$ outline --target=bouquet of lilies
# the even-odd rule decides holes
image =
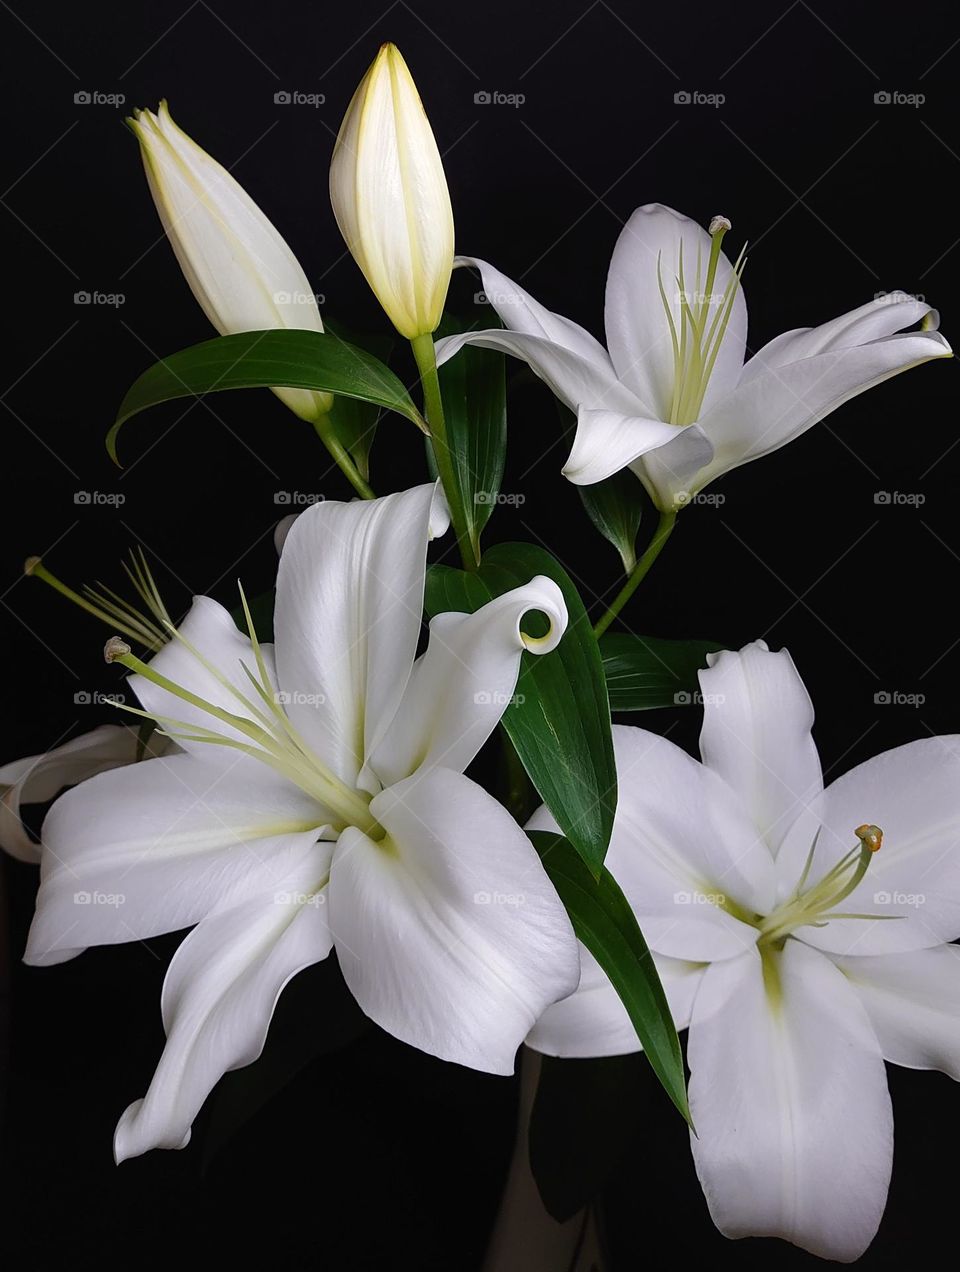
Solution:
[[[344,502],[320,501],[278,525],[276,588],[228,608],[202,595],[174,622],[141,552],[127,568],[135,600],[101,587],[74,591],[36,557],[25,568],[105,623],[105,660],[130,676],[123,720],[1,769],[0,840],[11,854],[40,864],[40,885],[25,960],[45,967],[99,946],[190,928],[167,972],[161,1003],[167,1043],[144,1095],[122,1112],[113,1138],[116,1160],[186,1145],[200,1109],[223,1074],[257,1060],[285,983],[333,953],[357,1005],[378,1027],[427,1054],[492,1074],[513,1074],[520,1046],[560,1060],[643,1052],[683,1122],[711,1217],[725,1236],[774,1235],[830,1260],[854,1261],[877,1233],[892,1169],[892,1117],[884,1062],[960,1073],[960,737],[926,737],[873,758],[825,787],[812,735],[813,707],[791,655],[758,641],[741,650],[635,636],[621,615],[690,503],[725,472],[788,444],[850,398],[910,367],[952,354],[927,303],[893,292],[819,326],[786,331],[745,361],[744,251],[726,253],[731,222],[716,215],[706,228],[661,204],[638,207],[616,241],[606,283],[605,344],[483,260],[455,254],[451,202],[437,145],[407,64],[391,45],[382,47],[347,108],[330,163],[330,198],[344,241],[394,329],[410,343],[419,378],[411,390],[385,362],[321,320],[317,299],[291,248],[236,180],[176,125],[165,103],[130,120],[163,227],[193,293],[219,335],[152,365],[128,391],[106,443],[115,460],[123,423],[162,401],[261,386],[312,428],[355,492]],[[526,364],[557,398],[571,423],[564,477],[579,487],[586,515],[622,558],[625,582],[605,612],[591,622],[572,579],[542,543],[482,544],[498,504],[506,450],[505,354]],[[384,412],[425,436],[423,484],[388,493],[390,466],[371,463],[375,427]],[[687,699],[703,705],[699,761],[655,733],[610,718]],[[495,318],[485,329],[444,313],[452,270],[475,269]],[[487,789],[466,773],[487,742],[502,749],[501,778]],[[20,823],[20,805],[54,799],[37,843]],[[642,552],[635,547],[645,501],[660,517]],[[428,564],[432,543],[445,537],[459,564]]]

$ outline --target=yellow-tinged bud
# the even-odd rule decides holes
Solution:
[[[156,112],[137,110],[128,122],[139,141],[148,182],[164,229],[192,292],[211,323],[221,335],[282,328],[323,331],[317,300],[302,268],[284,239],[234,177],[175,124],[164,100]],[[273,390],[299,417],[313,422],[329,412],[333,401],[332,394],[296,388],[277,388]]]
[[[334,150],[330,172],[330,195],[336,219],[348,246],[385,312],[402,336],[412,339],[432,332],[440,322],[453,265],[454,225],[449,193],[438,148],[419,95],[403,57],[394,45],[385,43],[362,80],[345,114]]]

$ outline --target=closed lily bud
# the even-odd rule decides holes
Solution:
[[[281,328],[324,331],[317,303],[303,270],[282,236],[236,180],[175,124],[164,100],[155,114],[147,110],[135,111],[130,126],[139,140],[147,178],[163,226],[196,300],[220,335]],[[333,401],[332,394],[293,388],[277,388],[273,391],[300,417],[313,422],[329,412]]]
[[[331,201],[340,230],[378,300],[400,334],[409,339],[432,332],[440,322],[453,264],[454,228],[449,193],[438,148],[419,95],[405,61],[394,45],[384,44],[348,106],[336,143],[330,170]]]

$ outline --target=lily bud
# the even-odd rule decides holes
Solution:
[[[280,328],[324,331],[318,306],[303,269],[278,231],[233,177],[174,123],[164,100],[156,113],[139,109],[129,122],[139,141],[148,183],[164,228],[192,292],[209,320],[221,335]],[[296,415],[313,422],[330,411],[333,401],[332,394],[292,388],[278,388],[273,390]]]
[[[336,143],[330,170],[330,198],[341,233],[382,307],[400,334],[409,339],[432,332],[440,322],[453,265],[454,229],[449,193],[438,148],[413,79],[401,54],[393,44],[384,44],[348,106]]]

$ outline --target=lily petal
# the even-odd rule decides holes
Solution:
[[[252,1063],[261,1054],[275,1006],[283,987],[298,971],[327,957],[331,947],[323,886],[328,872],[330,845],[316,845],[311,857],[298,863],[297,868],[277,877],[274,889],[206,918],[184,939],[170,965],[163,988],[162,1010],[167,1042],[146,1097],[131,1104],[120,1119],[114,1138],[114,1154],[118,1163],[154,1148],[181,1149],[189,1142],[192,1123],[211,1089],[225,1072]]]
[[[821,1257],[850,1263],[861,1255],[874,1237],[884,1209],[892,1164],[893,1134],[891,1107],[882,1055],[863,1006],[853,988],[827,958],[795,941],[788,941],[767,979],[756,951],[708,967],[695,998],[688,1042],[690,1106],[697,1135],[690,1137],[695,1164],[714,1223],[726,1237],[775,1236]]]
[[[480,272],[484,296],[508,330],[545,339],[595,365],[607,375],[614,375],[611,359],[601,343],[584,328],[575,322],[550,310],[536,300],[518,284],[487,262],[478,258],[459,256],[455,260],[455,266],[476,268]]]
[[[840,958],[834,960],[859,995],[866,1009],[886,1060],[907,1068],[941,1070],[956,1080],[960,1080],[960,946],[943,945],[938,947],[893,955]]]
[[[811,946],[833,953],[856,955],[885,954],[931,947],[960,937],[960,854],[957,850],[958,791],[960,787],[960,734],[915,741],[881,754],[852,769],[825,790],[818,811],[822,825],[809,873],[811,882],[820,877],[856,844],[853,830],[863,824],[877,824],[883,832],[883,845],[871,860],[863,881],[839,906],[844,913],[878,915],[876,922],[860,919],[832,919],[822,927],[798,927],[796,935]],[[801,818],[785,839],[777,865],[785,886],[792,875],[795,884],[813,839],[809,821]]]
[[[745,383],[760,373],[824,353],[861,346],[890,336],[922,322],[926,331],[936,332],[939,326],[939,315],[930,305],[902,292],[894,292],[870,302],[816,327],[795,329],[780,335],[763,346],[744,366],[740,383]]]
[[[434,485],[429,484],[371,501],[316,504],[297,517],[284,543],[279,568],[275,620],[278,675],[289,716],[322,761],[350,786],[354,786],[367,756],[393,718],[411,672],[420,631],[428,540],[444,521]]]
[[[527,584],[490,601],[473,614],[443,613],[430,622],[430,642],[424,655],[417,661],[394,719],[369,761],[382,785],[391,785],[414,772],[438,765],[462,774],[495,728],[514,692],[524,648],[541,655],[557,647],[567,625],[567,612],[560,588],[549,578],[537,575]],[[522,629],[523,620],[531,610],[545,614],[550,624],[546,634],[538,638],[527,636]]]
[[[703,763],[717,773],[738,795],[774,856],[791,826],[823,788],[820,760],[811,733],[814,717],[811,699],[787,650],[771,653],[764,641],[756,641],[738,652],[726,651],[708,657],[709,668],[698,673],[705,706],[700,745]]]
[[[43,803],[53,799],[65,787],[74,785],[111,769],[133,763],[139,756],[139,737],[133,729],[118,725],[102,725],[45,753],[10,762],[0,768],[0,786],[5,788],[0,799],[0,847],[21,861],[36,863],[40,861],[40,845],[28,835],[21,822],[19,812],[21,804]]]
[[[658,269],[677,333],[681,330],[681,301],[679,284],[681,244],[684,290],[689,294],[697,291],[697,267],[699,255],[703,287],[711,249],[711,237],[698,223],[660,204],[649,204],[637,209],[624,226],[613,252],[607,280],[605,318],[607,345],[619,378],[651,409],[647,413],[669,420],[675,379],[673,344],[658,281]],[[704,398],[702,415],[736,385],[742,367],[747,324],[746,306],[742,288],[738,286],[729,321]],[[712,292],[716,296],[723,295],[732,274],[732,266],[721,251]]]
[[[353,827],[343,831],[334,854],[329,889],[329,920],[345,980],[365,1014],[394,1036],[436,1057],[490,1073],[512,1074],[516,1050],[544,1009],[576,988],[579,972],[577,945],[568,917],[529,840],[501,805],[467,777],[435,767],[383,791],[371,801],[371,811],[388,834],[377,844]]]
[[[581,944],[580,951],[581,973],[580,984],[574,994],[547,1008],[525,1041],[529,1047],[544,1054],[565,1058],[585,1058],[629,1054],[642,1050],[635,1029],[618,995],[593,955]],[[693,1001],[706,965],[655,955],[655,962],[677,1030],[683,1030],[689,1023]]]
[[[497,328],[460,333],[438,340],[435,346],[438,364],[446,362],[467,344],[487,348],[515,356],[528,364],[531,370],[545,382],[560,400],[575,412],[582,406],[592,409],[615,411],[633,417],[644,418],[651,414],[628,388],[617,379],[612,367],[540,335]]]
[[[587,485],[598,482],[656,450],[662,463],[662,452],[669,448],[674,478],[678,484],[694,475],[714,458],[712,445],[696,423],[681,427],[653,419],[648,419],[612,410],[600,410],[580,407],[575,440],[562,474],[576,485]]]
[[[88,946],[127,942],[190,926],[231,898],[269,889],[296,861],[310,855],[323,830],[323,813],[317,804],[263,765],[237,763],[232,770],[191,755],[174,755],[103,773],[66,793],[53,806],[44,823],[40,890],[24,960],[32,965],[47,965],[69,959]]]
[[[172,639],[150,659],[150,669],[188,692],[225,711],[251,719],[251,712],[227,685],[261,710],[262,704],[244,666],[256,675],[257,666],[250,639],[239,630],[228,611],[209,597],[197,596],[178,630],[184,640]],[[134,673],[128,681],[146,711],[155,718],[166,717],[206,729],[212,728],[236,741],[250,742],[246,735],[142,675]],[[232,768],[237,762],[239,753],[234,749],[193,741],[186,737],[178,742],[184,750],[209,762]],[[261,650],[271,684],[276,686],[273,645],[263,644]],[[243,759],[243,764],[254,765],[253,759]]]
[[[726,907],[731,903],[745,913],[766,913],[774,897],[775,881],[771,856],[736,798],[720,778],[666,739],[636,727],[613,725],[618,780],[618,806],[606,863],[630,902],[651,950],[675,958],[702,961],[732,957],[755,944],[758,930],[734,916]],[[557,829],[545,809],[539,810],[528,823],[531,829]],[[684,800],[677,800],[676,791],[684,791]]]
[[[782,365],[765,366],[746,377],[738,387],[701,416],[700,423],[714,445],[715,458],[699,476],[698,489],[730,469],[759,458],[789,443],[850,399],[901,372],[935,358],[951,356],[950,346],[936,331],[891,335],[860,346],[829,348],[824,352]]]

